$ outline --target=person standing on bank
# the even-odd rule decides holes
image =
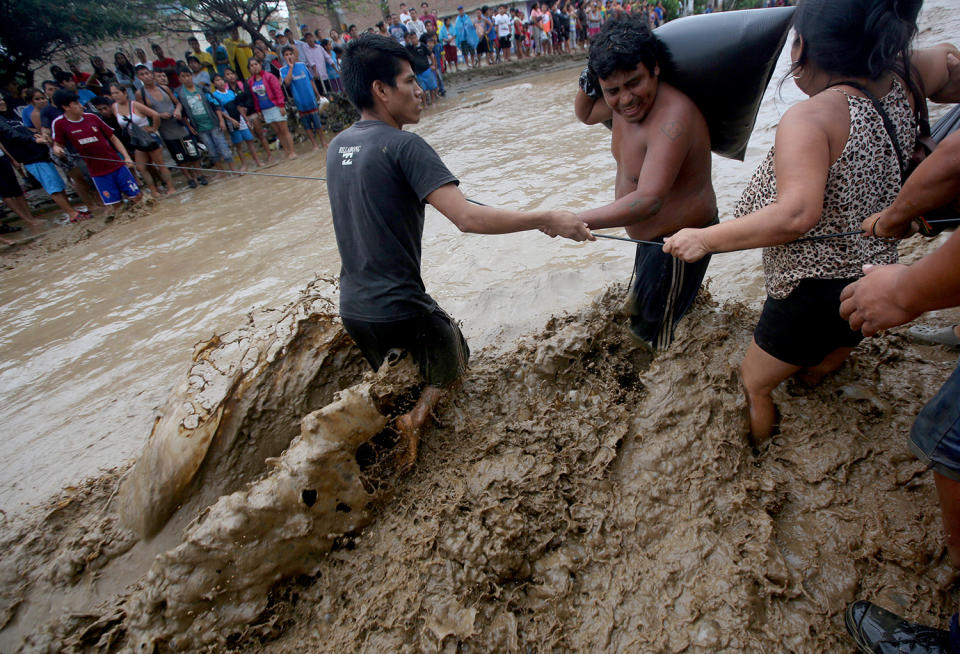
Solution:
[[[690,263],[711,253],[763,247],[764,280],[768,295],[751,343],[741,365],[741,378],[746,394],[750,425],[749,436],[754,447],[769,438],[778,427],[778,413],[770,393],[794,374],[813,385],[841,366],[864,337],[838,315],[841,289],[863,275],[862,266],[897,263],[897,241],[860,236],[797,242],[800,237],[860,230],[863,219],[891,204],[901,187],[902,173],[898,152],[912,154],[917,127],[916,108],[926,98],[914,96],[904,74],[906,61],[912,70],[911,76],[930,97],[937,97],[948,80],[947,50],[940,47],[909,52],[922,0],[801,0],[793,17],[796,35],[791,51],[794,82],[810,98],[788,109],[776,130],[775,145],[753,176],[735,211],[738,218],[702,229],[683,229],[666,240],[664,251]]]
[[[470,352],[458,326],[427,293],[420,273],[422,231],[426,203],[431,204],[465,233],[500,234],[537,229],[578,241],[594,239],[584,223],[568,211],[522,212],[469,204],[457,187],[458,181],[423,138],[401,128],[420,120],[422,92],[415,79],[410,53],[392,38],[365,33],[347,44],[341,71],[346,95],[361,114],[361,120],[334,138],[327,153],[327,185],[341,265],[340,313],[345,327],[373,368],[378,370],[390,349],[402,348],[412,353],[426,385],[414,409],[397,419],[396,426],[405,449],[400,464],[407,468],[415,462],[421,427],[446,390],[463,375]]]

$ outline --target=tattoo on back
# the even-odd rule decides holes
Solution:
[[[682,126],[678,120],[671,120],[660,127],[660,131],[672,141],[677,139],[682,134]]]

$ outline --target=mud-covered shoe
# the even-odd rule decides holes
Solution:
[[[951,649],[949,632],[911,622],[867,601],[858,601],[849,605],[845,613],[845,626],[861,652],[872,654],[951,654]]]

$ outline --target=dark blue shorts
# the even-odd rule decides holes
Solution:
[[[100,195],[104,205],[108,206],[118,203],[122,200],[121,194],[133,199],[141,192],[135,179],[127,167],[123,166],[115,171],[105,175],[92,177],[95,186]]]
[[[926,404],[917,417],[911,431],[909,446],[912,452],[931,469],[949,479],[960,482],[960,400],[960,367],[957,367],[933,399]]]
[[[672,342],[676,325],[693,303],[701,285],[711,258],[709,254],[695,263],[687,263],[663,252],[661,247],[650,245],[638,245],[634,265],[634,280],[629,293],[630,330],[637,339],[646,343],[654,350],[664,350]],[[662,244],[663,238],[653,239]],[[710,224],[717,224],[715,219]]]

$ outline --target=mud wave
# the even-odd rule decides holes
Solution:
[[[27,635],[27,650],[117,651],[134,647],[338,651],[513,651],[588,650],[680,652],[751,651],[833,652],[847,647],[841,616],[847,602],[864,595],[926,623],[944,622],[956,600],[953,573],[942,546],[932,482],[905,448],[911,418],[948,375],[953,363],[941,350],[910,345],[897,333],[865,341],[849,364],[814,390],[788,384],[777,392],[784,431],[757,457],[743,443],[743,408],[736,370],[757,316],[743,307],[701,299],[681,325],[675,345],[652,361],[623,330],[622,287],[615,287],[589,309],[553,320],[509,354],[480,353],[461,389],[439,407],[413,475],[388,488],[361,484],[357,453],[403,403],[371,404],[368,386],[355,387],[318,411],[302,398],[332,371],[317,370],[284,415],[305,409],[300,436],[285,432],[287,451],[272,465],[241,437],[203,464],[203,479],[244,483],[207,502],[203,482],[187,489],[183,506],[153,541],[138,541],[104,505],[118,485],[116,474],[77,492],[60,508],[11,537],[2,560],[8,631]],[[28,607],[53,589],[74,593],[95,578],[111,589],[96,610],[61,612],[53,622],[31,620]],[[310,339],[292,339],[276,360],[305,361]],[[343,417],[333,450],[326,435],[335,414]],[[250,409],[244,434],[271,412]],[[395,397],[405,396],[410,381],[391,386]],[[226,475],[245,460],[244,474]],[[389,440],[378,455],[389,458]]]

